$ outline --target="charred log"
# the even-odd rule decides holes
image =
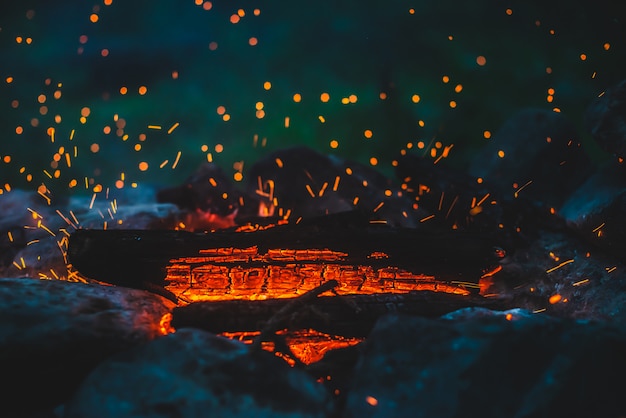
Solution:
[[[386,314],[395,312],[433,318],[465,307],[481,307],[497,310],[502,310],[510,308],[505,300],[487,298],[471,295],[457,295],[426,291],[402,294],[353,295],[337,296],[322,296],[308,300],[305,308],[296,312],[282,325],[290,330],[305,329],[314,329],[321,332],[348,337],[366,337],[377,319]],[[200,302],[174,308],[171,325],[176,329],[190,327],[203,329],[215,333],[256,331],[264,328],[267,322],[274,318],[278,312],[291,302],[287,299],[273,299],[262,301],[249,301],[239,300],[208,302]]]
[[[484,236],[458,231],[424,231],[372,223],[356,211],[269,227],[228,229],[207,233],[196,233],[166,230],[78,230],[69,237],[68,259],[79,272],[89,278],[113,284],[137,288],[162,286],[179,295],[202,286],[208,289],[201,297],[192,297],[187,301],[246,298],[250,294],[273,297],[277,291],[284,297],[296,296],[329,280],[338,279],[343,293],[374,293],[395,290],[405,293],[412,290],[442,290],[447,283],[450,293],[468,293],[470,289],[477,289],[480,278],[493,269],[505,253]]]

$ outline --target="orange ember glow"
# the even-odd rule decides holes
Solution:
[[[331,335],[311,329],[290,332],[286,330],[280,331],[276,334],[284,336],[287,345],[293,354],[301,362],[307,365],[317,362],[323,358],[326,353],[332,350],[353,346],[363,341],[363,338],[356,338]],[[225,337],[243,342],[250,345],[261,332],[257,331],[254,332],[227,332],[220,334]],[[289,363],[293,365],[293,360],[289,358],[286,354],[276,352],[275,345],[271,342],[263,342],[261,346],[264,350],[275,353],[278,356],[283,358]]]
[[[159,326],[159,331],[162,335],[166,335],[175,331],[171,326],[172,315],[171,313],[167,313],[165,314],[164,314],[160,321]]]
[[[323,249],[271,249],[261,254],[256,246],[248,248],[221,248],[201,250],[198,256],[172,259],[167,267],[166,288],[184,302],[210,301],[239,299],[248,300],[262,300],[276,298],[294,298],[330,280],[336,280],[340,283],[335,290],[339,294],[407,293],[413,291],[434,291],[466,295],[470,293],[464,286],[439,281],[433,276],[413,273],[393,266],[378,268],[368,266],[345,264],[347,253]],[[384,253],[373,253],[372,258],[384,258]]]

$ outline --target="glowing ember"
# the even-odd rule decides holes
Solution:
[[[340,285],[335,289],[338,294],[406,293],[425,290],[466,295],[470,293],[466,288],[467,283],[447,283],[439,281],[432,275],[415,274],[403,269],[391,266],[376,268],[370,266],[343,264],[348,254],[327,249],[271,249],[262,255],[255,246],[248,248],[224,248],[201,250],[199,256],[172,259],[167,267],[166,288],[180,299],[189,302],[242,299],[247,300],[259,300],[271,298],[292,298],[312,289],[329,280],[337,280]],[[376,259],[385,259],[387,254],[376,252],[370,256]]]
[[[327,352],[337,349],[345,348],[356,345],[364,340],[361,338],[353,338],[327,334],[311,329],[294,331],[282,330],[277,332],[278,335],[285,338],[285,341],[292,354],[302,363],[308,365],[320,361]],[[225,337],[243,342],[251,345],[255,338],[261,334],[258,330],[254,332],[227,332],[220,334]],[[293,360],[289,358],[289,353],[277,353],[275,344],[271,342],[264,342],[260,345],[264,350],[275,353],[293,365]]]

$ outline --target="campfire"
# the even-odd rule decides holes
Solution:
[[[137,11],[134,2],[104,1],[84,9],[65,5],[10,6],[0,14],[0,34],[7,48],[1,88],[6,97],[4,147],[0,151],[0,315],[0,366],[7,377],[0,416],[27,418],[195,416],[273,416],[339,418],[370,416],[623,416],[626,284],[626,170],[626,83],[618,70],[624,61],[618,17],[600,18],[591,8],[559,24],[563,12],[529,5],[493,9],[439,3],[406,6],[363,3],[358,11],[338,3],[260,5],[248,8],[201,0],[175,6],[158,3]],[[57,29],[56,16],[78,23]],[[490,29],[478,33],[470,21]]]

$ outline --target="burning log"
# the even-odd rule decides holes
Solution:
[[[478,292],[481,278],[493,275],[504,252],[484,237],[459,231],[429,232],[414,229],[394,227],[366,220],[358,211],[307,219],[294,223],[272,226],[241,227],[207,233],[155,230],[78,230],[69,237],[68,260],[82,274],[92,279],[124,286],[171,292],[179,301],[187,302],[233,299],[261,299],[294,297],[333,279],[339,281],[338,294],[406,293],[418,290],[440,291],[465,295]]]
[[[384,315],[393,312],[434,318],[465,307],[482,307],[497,310],[507,309],[506,302],[499,299],[485,298],[478,295],[445,294],[440,292],[423,291],[403,294],[347,295],[338,297],[322,296],[308,300],[302,310],[295,312],[283,326],[292,330],[313,329],[327,334],[361,338],[366,337],[376,321]],[[259,301],[233,300],[227,301],[201,302],[174,308],[171,324],[175,329],[190,327],[203,329],[218,334],[228,332],[253,332],[261,329],[292,301],[285,299],[272,299]]]

